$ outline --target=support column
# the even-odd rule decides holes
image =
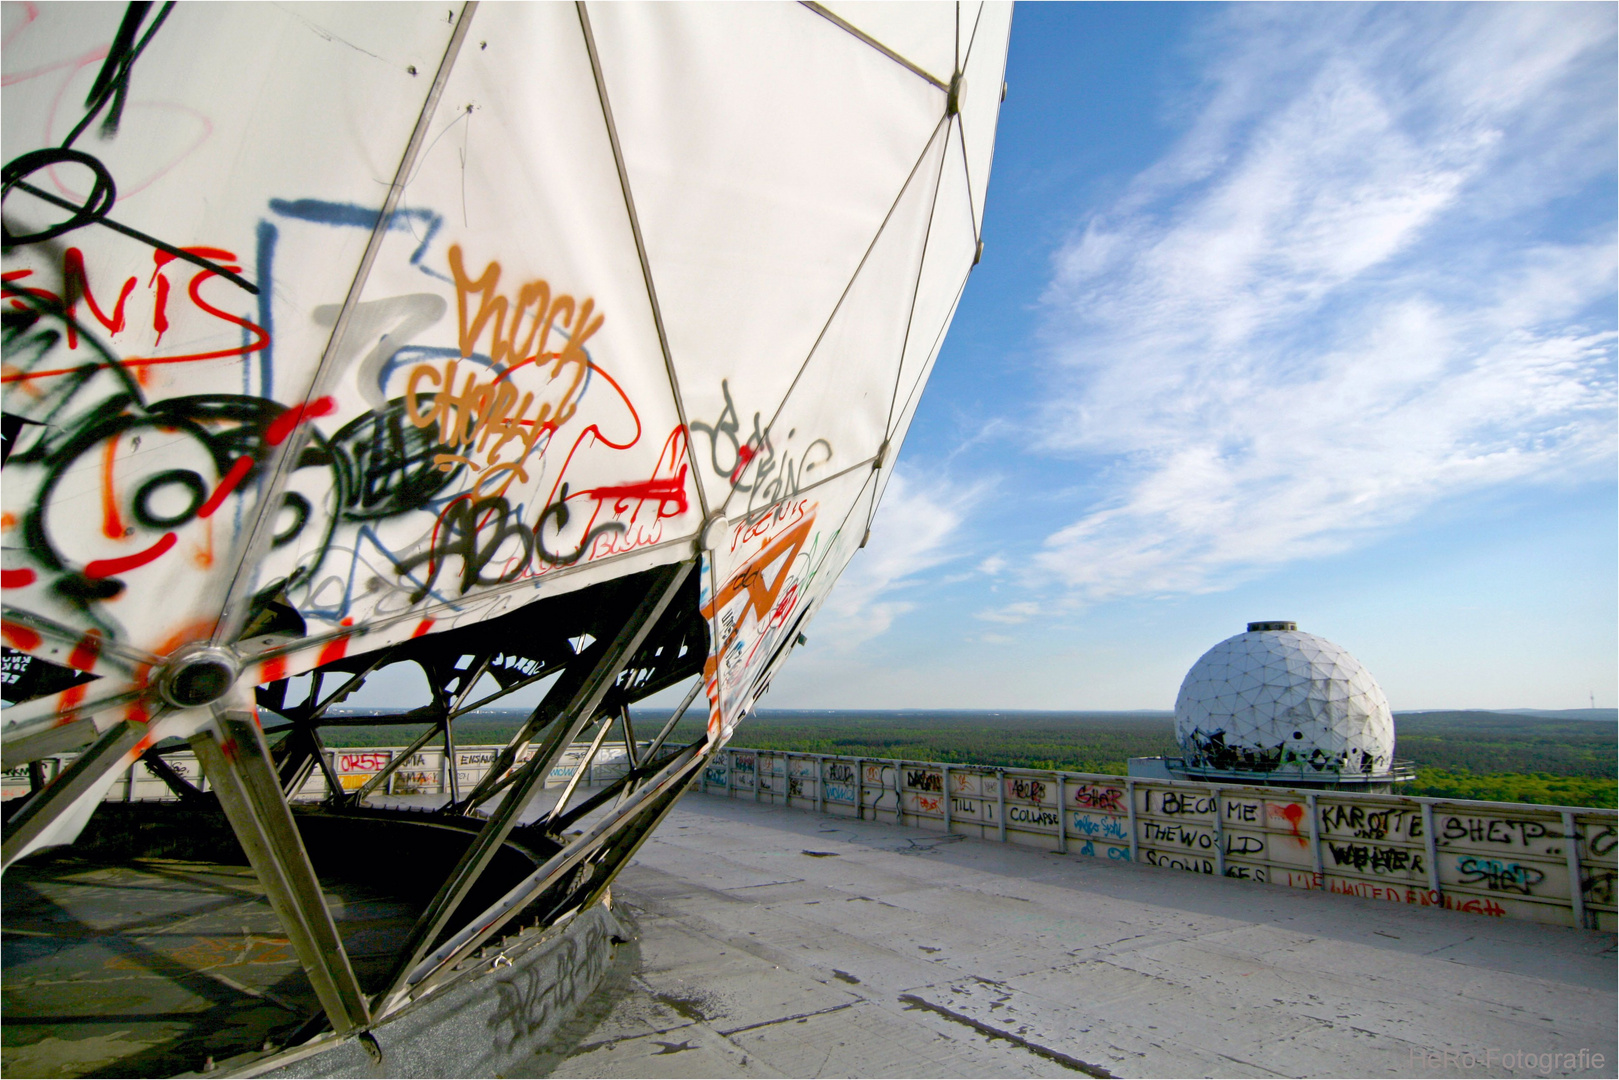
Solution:
[[[447,716],[442,722],[442,730],[447,766],[447,788],[452,806],[460,802],[459,785],[459,772],[456,747],[453,734],[451,721]]]
[[[1313,793],[1307,796],[1308,809],[1310,817],[1310,842],[1312,853],[1314,875],[1317,888],[1326,889],[1320,835],[1320,821],[1317,795]]]
[[[1433,805],[1424,801],[1422,805],[1422,825],[1424,836],[1425,855],[1428,863],[1428,876],[1429,888],[1442,906],[1443,902],[1440,878],[1436,835],[1434,825]]]
[[[189,740],[237,837],[275,909],[333,1027],[340,1035],[369,1024],[368,1007],[324,898],[279,783],[260,729],[251,721],[221,713],[212,724]]]
[[[1128,806],[1128,821],[1130,858],[1133,863],[1139,862],[1139,843],[1137,823],[1136,790],[1135,779],[1126,778],[1126,790]]]
[[[896,797],[895,816],[895,824],[903,827],[903,817],[904,813],[903,806],[902,763],[896,759],[893,766],[895,771],[893,789]]]
[[[1586,919],[1584,897],[1584,888],[1579,850],[1579,838],[1573,812],[1565,810],[1561,813],[1566,843],[1566,860],[1570,882],[1570,892],[1572,921],[1575,928],[1586,928]]]
[[[1005,843],[1007,838],[1007,830],[1005,812],[1005,783],[1006,775],[1004,770],[997,770],[996,775],[997,790],[996,795],[996,801],[998,832],[998,838],[1001,843]]]
[[[1058,853],[1067,854],[1069,850],[1066,829],[1066,784],[1065,775],[1059,771],[1056,775],[1057,808],[1058,826]]]

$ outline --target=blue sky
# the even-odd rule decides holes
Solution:
[[[872,533],[762,707],[1170,708],[1182,675],[1203,650],[1255,619],[1289,618],[1353,651],[1381,681],[1395,708],[1614,706],[1619,617],[1615,365],[1615,9],[1610,5],[1023,5],[1017,9],[985,225],[986,253],[964,297]]]

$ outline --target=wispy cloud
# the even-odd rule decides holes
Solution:
[[[1042,613],[1042,604],[1032,601],[1018,601],[983,610],[977,613],[976,617],[983,620],[1008,625],[1014,625],[1026,622]]]
[[[905,597],[905,591],[921,584],[927,571],[967,554],[953,545],[967,516],[984,495],[982,484],[959,487],[918,482],[901,467],[891,478],[875,518],[868,547],[858,552],[815,618],[812,634],[844,653],[886,632],[897,618],[916,607],[916,601]]]
[[[1182,140],[1110,207],[1085,220],[1058,254],[1045,300],[1053,362],[1041,449],[1108,467],[1114,486],[1078,520],[1049,536],[1035,563],[1083,600],[1218,588],[1287,560],[1339,551],[1458,492],[1516,481],[1588,477],[1612,467],[1615,429],[1613,298],[1614,9],[1608,5],[1346,6],[1238,6],[1205,42],[1201,105]]]

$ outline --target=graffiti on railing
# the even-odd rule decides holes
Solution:
[[[1136,861],[1155,867],[1483,915],[1566,923],[1576,916],[1571,881],[1578,881],[1583,924],[1610,930],[1615,924],[1616,814],[1605,810],[1570,810],[1575,843],[1570,844],[1560,809],[1325,790],[1312,794],[1283,789],[1223,787],[1172,781],[783,753],[770,755],[767,773],[782,759],[792,780],[782,796],[766,786],[757,795],[845,815],[952,831],[1115,861]],[[731,769],[751,774],[755,751],[727,751]],[[726,791],[727,770],[723,766],[704,781],[710,791]]]
[[[1579,909],[1586,925],[1611,931],[1615,925],[1616,813],[1609,810],[1519,806],[1329,791],[1309,795],[1285,790],[1218,789],[1184,782],[1020,771],[922,762],[888,762],[803,754],[726,750],[705,766],[700,787],[834,813],[952,831],[1115,861],[1137,861],[1150,866],[1476,914],[1568,923]],[[441,749],[419,749],[389,776],[386,794],[447,795],[453,773],[466,791],[493,764],[499,747],[459,747],[452,764]],[[356,790],[388,766],[401,748],[331,749],[329,763],[343,789]],[[174,798],[163,778],[142,761],[106,794],[110,800]],[[591,763],[592,781],[621,777],[627,764],[622,745],[606,744]],[[584,763],[584,748],[576,746],[556,762],[547,783],[565,784]],[[198,786],[207,783],[189,752],[164,757],[172,772]],[[28,769],[12,769],[3,775],[6,799],[28,793]],[[325,771],[315,768],[295,798],[326,798]],[[41,761],[46,783],[71,759]]]

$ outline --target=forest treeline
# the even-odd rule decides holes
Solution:
[[[767,710],[745,721],[732,745],[816,753],[1116,774],[1125,773],[1127,758],[1178,754],[1172,715],[1166,713],[848,712]],[[1617,726],[1610,722],[1473,711],[1396,714],[1397,757],[1414,762],[1418,779],[1400,787],[1403,794],[1579,806],[1616,807]],[[456,738],[462,746],[507,741],[522,718],[517,715],[488,714],[457,722]],[[401,728],[352,727],[326,731],[328,745],[399,745],[411,736]],[[704,716],[684,718],[670,738],[674,745],[700,737]],[[636,710],[637,736],[654,734],[667,714]]]

